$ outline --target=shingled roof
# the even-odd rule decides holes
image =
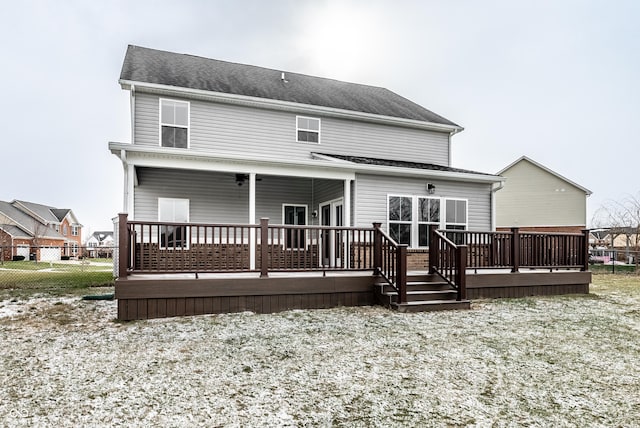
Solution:
[[[316,153],[319,155],[325,156],[341,160],[358,164],[362,164],[383,166],[403,168],[420,169],[426,170],[441,171],[492,176],[492,174],[462,169],[427,163],[393,160],[375,158],[356,156],[340,155],[334,154]]]
[[[275,100],[346,110],[427,122],[457,127],[458,125],[385,88],[356,84],[330,79],[289,72],[284,72],[285,81],[281,79],[283,71],[164,51],[129,45],[120,76],[121,82],[140,82]]]

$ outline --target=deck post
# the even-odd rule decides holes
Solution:
[[[458,250],[456,252],[456,263],[457,269],[455,273],[456,277],[455,281],[458,287],[457,301],[466,300],[466,277],[467,255],[467,248],[466,244],[461,246],[458,246]]]
[[[515,273],[519,271],[520,261],[520,249],[521,245],[520,240],[519,228],[513,226],[511,229],[512,234],[511,245],[511,251],[512,273]]]
[[[260,240],[261,258],[261,272],[260,277],[268,277],[268,228],[269,218],[260,218],[260,232],[261,236]]]
[[[373,259],[373,265],[374,275],[378,275],[380,273],[382,265],[382,238],[380,230],[381,224],[382,223],[376,222],[373,223],[374,233],[374,241],[373,252],[374,250]]]
[[[590,229],[583,229],[582,231],[583,235],[582,239],[584,240],[582,247],[583,255],[583,264],[580,271],[589,271],[589,241]],[[615,269],[615,259],[612,265]]]
[[[408,244],[399,244],[397,248],[397,257],[396,266],[397,270],[396,275],[398,291],[398,303],[402,304],[407,302],[407,250]]]
[[[127,279],[127,273],[129,265],[129,248],[130,240],[129,242],[130,234],[127,225],[128,217],[128,213],[119,213],[118,216],[118,277],[120,280]]]
[[[429,249],[428,266],[428,274],[435,274],[435,264],[438,259],[438,242],[436,234],[437,226],[435,225],[428,225]]]

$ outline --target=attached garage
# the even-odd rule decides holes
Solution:
[[[56,261],[60,260],[61,256],[61,248],[59,247],[41,247],[40,250],[40,261]]]
[[[16,251],[16,255],[19,256],[24,256],[25,261],[26,260],[29,260],[30,247],[27,245],[17,245]]]

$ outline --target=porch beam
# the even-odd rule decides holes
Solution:
[[[255,220],[256,216],[256,194],[255,190],[256,180],[256,173],[249,173],[249,215],[248,224],[256,224]],[[249,240],[250,269],[255,271],[256,265],[256,232],[253,228],[249,234]]]

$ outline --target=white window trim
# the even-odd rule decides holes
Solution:
[[[321,119],[316,117],[304,116],[296,116],[296,122],[295,141],[299,143],[314,144],[321,144]],[[318,142],[302,141],[298,139],[298,131],[315,132],[317,131],[311,129],[301,128],[298,125],[298,119],[303,119],[318,120],[318,131],[317,129],[318,136]]]
[[[190,220],[190,199],[186,198],[174,198],[158,197],[158,221],[161,222],[160,217],[160,211],[161,201],[186,201],[187,203],[186,221],[184,222],[185,226],[191,221]],[[158,244],[161,249],[189,249],[190,245],[191,237],[187,232],[186,234],[187,228],[185,227],[185,239],[186,241],[185,245],[172,247],[168,246],[166,247],[162,246],[161,237],[162,233],[159,233],[158,238],[159,241]],[[180,222],[174,222],[177,223],[182,223]]]
[[[179,128],[187,129],[187,149],[191,148],[190,147],[191,131],[191,125],[190,102],[186,101],[168,98],[159,98],[158,111],[158,119],[159,125],[158,127],[159,147],[166,148],[173,148],[171,147],[166,147],[162,145],[162,126],[169,126]],[[187,126],[165,123],[162,122],[162,101],[168,101],[187,105]]]
[[[454,198],[441,196],[427,195],[414,195],[391,193],[386,195],[386,231],[390,232],[389,205],[389,197],[403,197],[412,199],[412,221],[391,221],[394,223],[411,224],[411,243],[409,248],[416,249],[429,248],[424,246],[419,246],[419,224],[435,224],[430,222],[420,222],[418,219],[418,199],[440,199],[440,220],[438,225],[438,229],[445,229],[447,224],[454,226],[464,226],[465,230],[469,229],[468,225],[469,213],[469,201],[465,198]],[[465,223],[446,223],[446,203],[448,200],[461,201],[465,201],[466,205],[465,219]]]

